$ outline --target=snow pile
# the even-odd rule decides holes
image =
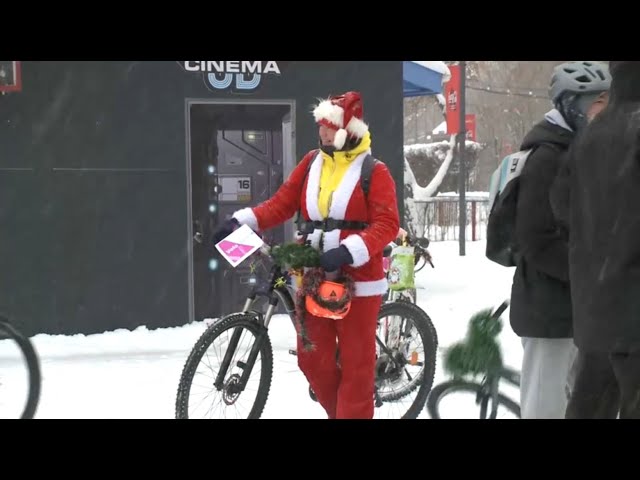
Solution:
[[[193,343],[206,328],[205,322],[196,322],[183,327],[179,327],[150,330],[145,326],[141,326],[132,331],[123,329],[98,334],[86,335],[80,334],[67,336],[63,335],[37,335],[32,339],[39,353],[50,358],[54,358],[59,356],[68,357],[99,355],[126,355],[132,352],[153,350],[159,353],[170,353],[183,350],[183,348]],[[0,342],[0,360],[3,355],[3,346]]]
[[[44,419],[161,419],[174,419],[176,392],[181,371],[192,347],[206,327],[203,321],[182,327],[153,330],[141,327],[133,331],[122,330],[96,335],[53,336],[39,335],[33,339],[41,358],[43,381],[41,401],[35,418]],[[437,331],[440,345],[435,382],[444,381],[446,377],[442,369],[442,349],[463,338],[471,315],[481,309],[496,306],[509,297],[514,270],[502,267],[487,260],[484,254],[485,242],[467,243],[467,256],[459,257],[457,242],[432,243],[429,248],[434,260],[435,270],[428,266],[418,273],[416,278],[418,302],[431,318]],[[269,331],[274,350],[274,364],[273,381],[263,418],[282,419],[326,418],[322,408],[309,398],[307,381],[297,366],[297,359],[287,353],[295,344],[295,334],[289,318],[279,315],[272,320]],[[506,364],[519,369],[522,359],[521,341],[510,330],[507,311],[503,316],[504,328],[500,338]],[[455,418],[478,418],[478,407],[471,396],[452,413]],[[20,373],[19,365],[2,361],[3,380]],[[10,396],[20,394],[12,377],[2,393]],[[210,353],[210,365],[216,365],[220,360],[220,352],[214,349]],[[503,391],[517,400],[517,391],[509,391],[507,385],[500,385]],[[232,417],[235,409],[231,407],[227,413]],[[429,418],[424,410],[419,418]],[[454,400],[446,406],[456,408]]]
[[[434,129],[433,128],[432,134],[446,134],[447,132],[447,124],[446,120],[444,121]]]
[[[467,200],[480,200],[484,201],[489,199],[489,192],[485,192],[481,191],[478,192],[470,191],[465,192],[465,196]],[[457,198],[460,195],[456,192],[440,192],[435,198],[444,197],[453,197]]]
[[[452,135],[449,141],[444,141],[422,144],[405,145],[404,149],[405,159],[405,184],[411,187],[412,197],[414,201],[425,201],[434,196],[446,175],[453,159],[453,155],[456,137]],[[407,155],[417,155],[435,158],[439,161],[442,162],[436,174],[427,186],[423,187],[418,184],[416,180],[410,165],[406,159]],[[469,151],[478,151],[482,149],[482,144],[468,140],[465,143],[465,148]]]
[[[405,155],[412,155],[437,156],[437,159],[444,160],[452,142],[444,140],[438,142],[414,144],[404,146],[404,151]],[[466,151],[471,151],[476,152],[482,150],[482,144],[466,139],[465,146]],[[455,142],[455,135],[451,137]]]

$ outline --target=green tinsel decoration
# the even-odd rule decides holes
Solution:
[[[498,371],[503,367],[502,352],[497,337],[502,330],[502,319],[493,317],[491,308],[476,313],[470,320],[466,336],[464,340],[453,345],[446,350],[444,358],[444,369],[455,378],[459,378],[469,375],[476,376]]]
[[[320,253],[310,245],[298,243],[289,243],[276,246],[271,250],[271,256],[276,264],[284,270],[291,270],[296,271],[303,275],[303,286],[297,291],[295,299],[296,309],[296,318],[299,325],[299,331],[305,350],[309,351],[315,348],[307,335],[305,320],[305,302],[306,288],[311,278],[321,278],[325,275],[319,270],[320,262]],[[303,274],[304,268],[308,268],[307,272]]]
[[[271,250],[271,256],[276,264],[280,266],[283,270],[292,270],[297,272],[302,275],[302,286],[297,290],[295,299],[296,309],[296,318],[299,325],[299,333],[305,350],[310,351],[315,347],[308,337],[305,324],[306,312],[305,300],[307,296],[312,296],[316,293],[319,286],[325,277],[324,271],[320,267],[320,252],[308,244],[294,243],[289,243],[276,246]],[[354,284],[350,278],[345,277],[340,279],[350,293],[349,301],[353,294]]]
[[[310,245],[295,243],[290,243],[274,247],[271,254],[274,260],[281,268],[286,269],[301,270],[306,267],[315,268],[320,267],[320,253]]]

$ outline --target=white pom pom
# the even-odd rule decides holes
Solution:
[[[347,131],[344,129],[340,129],[338,130],[337,130],[333,141],[333,145],[334,145],[336,149],[340,150],[345,144],[347,137]]]

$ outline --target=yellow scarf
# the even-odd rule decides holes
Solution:
[[[328,218],[333,194],[338,187],[344,175],[352,161],[360,154],[369,149],[371,144],[371,137],[368,131],[358,146],[349,151],[335,151],[332,157],[324,152],[322,152],[323,162],[320,183],[320,188],[318,202],[319,210],[323,218]]]

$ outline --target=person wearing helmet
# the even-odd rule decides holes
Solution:
[[[576,141],[568,157],[570,206],[568,210],[569,228],[569,271],[572,290],[574,340],[578,348],[575,385],[567,408],[566,418],[640,418],[640,141],[640,61],[611,61],[609,65],[612,78],[608,105],[593,121]]]
[[[320,148],[307,153],[286,181],[270,199],[252,208],[245,208],[234,213],[233,218],[214,235],[214,243],[232,232],[234,225],[245,224],[256,230],[263,231],[277,226],[292,218],[299,210],[302,218],[299,227],[303,240],[321,252],[320,262],[328,281],[346,274],[355,288],[348,312],[342,319],[342,314],[322,316],[321,308],[307,308],[304,317],[304,334],[298,335],[297,355],[299,367],[305,375],[318,401],[331,419],[351,418],[371,419],[374,412],[374,398],[377,315],[388,287],[383,268],[383,250],[397,236],[400,226],[395,183],[386,165],[381,162],[374,162],[366,198],[360,181],[363,168],[371,157],[371,133],[363,118],[363,105],[360,92],[349,92],[320,101],[312,111],[319,130]]]
[[[570,128],[575,132],[580,131],[587,125],[592,107],[598,100],[602,93],[610,90],[611,78],[607,65],[599,63],[584,62],[572,62],[564,63],[555,67],[552,76],[549,89],[550,99]]]
[[[516,222],[517,264],[512,285],[510,319],[512,329],[521,338],[523,347],[522,374],[520,393],[522,418],[564,418],[567,402],[567,383],[568,373],[576,353],[572,338],[572,314],[568,267],[568,244],[552,211],[550,201],[550,190],[565,155],[574,139],[587,125],[590,110],[601,94],[609,89],[610,76],[606,65],[593,62],[568,62],[555,67],[550,82],[549,93],[553,108],[527,134],[522,142],[521,150],[533,149],[521,173],[517,204]]]

